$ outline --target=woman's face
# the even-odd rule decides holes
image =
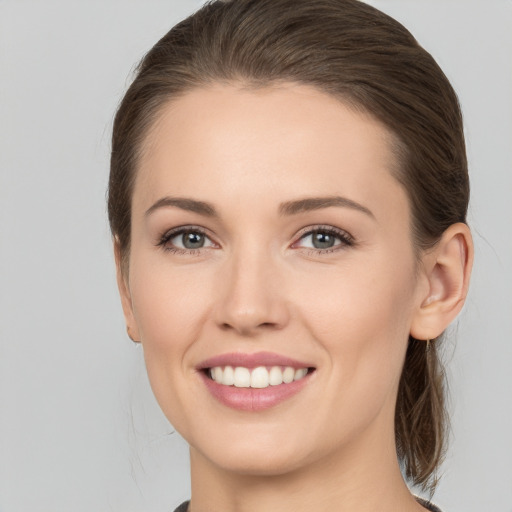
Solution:
[[[410,212],[406,193],[394,177],[390,135],[376,120],[350,109],[332,97],[305,85],[288,84],[255,90],[226,85],[194,90],[167,105],[147,138],[134,187],[130,262],[124,306],[133,335],[141,339],[151,386],[165,415],[190,444],[194,456],[218,467],[250,474],[279,474],[380,441],[389,443],[393,438],[394,406],[411,323],[426,292],[414,255],[410,232]]]

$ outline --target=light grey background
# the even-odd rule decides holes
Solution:
[[[108,171],[109,139],[113,114],[135,63],[168,28],[202,4],[191,0],[127,0],[89,1],[49,0],[0,0],[0,507],[1,512],[168,511],[190,495],[186,444],[171,430],[153,398],[146,379],[141,350],[127,339],[117,295],[104,200]],[[512,229],[512,153],[512,2],[508,0],[372,0],[373,4],[402,21],[439,62],[459,93],[465,117],[472,184],[471,221],[476,243],[476,261],[469,299],[449,345],[454,438],[435,500],[447,512],[512,511]]]

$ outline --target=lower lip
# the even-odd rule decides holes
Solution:
[[[303,378],[293,382],[265,388],[241,388],[233,386],[228,386],[219,384],[207,376],[204,372],[200,372],[207,388],[214,397],[223,404],[227,406],[238,410],[255,412],[265,410],[273,407],[285,401],[300,392],[308,383],[312,374],[310,372]]]

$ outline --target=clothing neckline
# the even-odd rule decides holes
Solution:
[[[418,503],[427,509],[428,511],[433,512],[443,512],[437,506],[426,500],[418,496],[414,495],[414,497]],[[188,500],[184,502],[177,508],[176,508],[174,512],[188,512],[188,508],[190,501],[191,500]]]

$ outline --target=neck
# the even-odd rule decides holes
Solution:
[[[264,475],[242,474],[219,467],[191,447],[191,473],[192,487],[191,512],[261,512],[271,510],[286,512],[336,511],[343,512],[425,512],[410,493],[402,477],[397,460],[393,435],[384,443],[372,432],[367,432],[364,437],[338,452],[331,453],[299,469],[292,470],[282,474]]]

